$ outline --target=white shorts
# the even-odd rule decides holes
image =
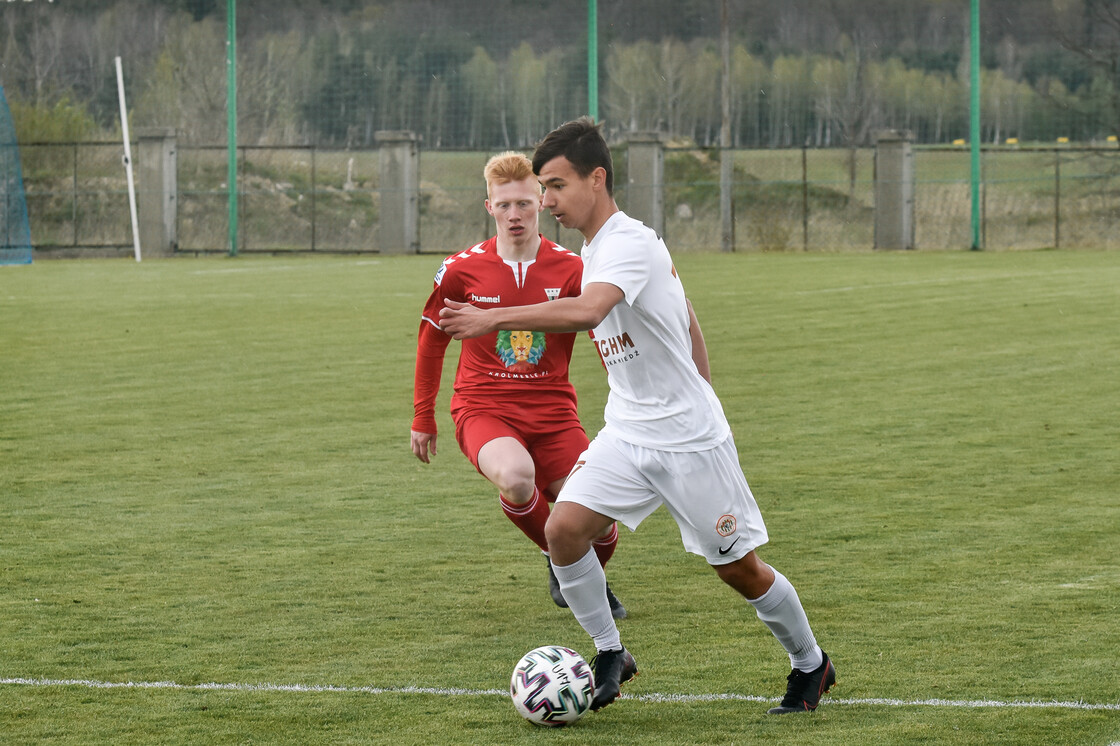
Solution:
[[[663,503],[678,525],[684,546],[688,551],[703,556],[711,565],[722,565],[738,560],[767,541],[768,537],[762,516],[742,471],[732,435],[713,449],[697,452],[675,452],[650,449],[630,444],[609,433],[600,432],[576,463],[557,499],[577,503],[622,523],[632,531]]]

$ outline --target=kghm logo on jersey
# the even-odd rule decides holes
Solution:
[[[558,299],[562,288],[545,288],[545,293],[548,301],[552,301]]]
[[[604,365],[608,367],[634,359],[640,355],[635,344],[627,332],[601,339],[595,337],[592,331],[590,335]]]
[[[546,349],[546,338],[544,332],[522,331],[499,331],[495,350],[505,366],[512,373],[528,373],[535,370]]]

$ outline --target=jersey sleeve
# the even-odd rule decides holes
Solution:
[[[451,338],[444,332],[424,318],[420,323],[418,338],[414,385],[414,416],[411,429],[417,432],[436,434],[435,403],[438,394],[446,349]]]
[[[445,261],[437,272],[433,282],[433,289],[425,304],[422,313],[422,321],[426,322],[437,329],[439,328],[439,314],[444,305],[444,299],[449,297],[453,300],[462,300],[454,289],[455,283],[454,274],[448,272],[448,262]]]
[[[584,270],[583,280],[585,284],[603,282],[615,285],[623,291],[627,304],[631,306],[649,281],[651,268],[650,262],[640,249],[642,245],[634,233],[628,232],[619,232],[617,238],[612,237],[612,244],[609,251],[600,251],[592,271]]]
[[[444,307],[446,270],[446,262],[436,274],[433,289],[424,307],[418,333],[416,364],[414,378],[414,415],[411,430],[436,435],[435,404],[440,385],[444,358],[450,337],[439,328],[439,311]]]

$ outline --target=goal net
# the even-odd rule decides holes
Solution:
[[[0,86],[0,264],[26,264],[32,262],[32,250],[28,217],[19,154],[14,125],[2,86]]]

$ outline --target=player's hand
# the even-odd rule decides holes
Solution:
[[[445,307],[440,312],[440,328],[455,339],[462,339],[478,337],[494,331],[486,322],[486,311],[467,303],[458,302],[450,299],[445,299]]]
[[[430,456],[436,456],[436,434],[423,433],[411,430],[411,447],[414,454],[420,460],[424,463],[430,463]]]

